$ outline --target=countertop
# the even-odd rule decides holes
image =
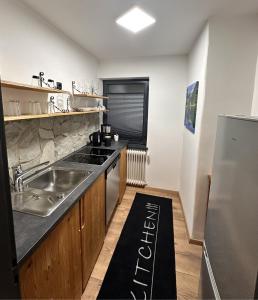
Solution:
[[[49,217],[40,217],[24,213],[13,211],[14,226],[16,247],[17,261],[18,265],[21,265],[25,258],[26,258],[40,245],[41,241],[45,239],[47,235],[63,217],[74,205],[91,185],[110,165],[119,154],[122,149],[127,145],[127,141],[121,141],[112,143],[111,147],[105,147],[107,148],[116,150],[105,162],[102,166],[92,165],[88,165],[75,163],[65,162],[61,160],[54,163],[55,166],[69,166],[78,169],[84,169],[87,165],[87,169],[91,169],[93,171],[91,175],[78,186],[64,201]],[[104,146],[98,148],[105,148]]]

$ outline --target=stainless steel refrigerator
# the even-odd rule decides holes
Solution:
[[[204,244],[199,295],[203,299],[253,299],[258,297],[257,292],[258,252],[258,120],[248,118],[225,116],[219,116],[218,122],[210,195],[205,232]]]

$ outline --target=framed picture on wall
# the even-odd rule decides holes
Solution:
[[[184,122],[185,127],[193,133],[195,133],[196,117],[197,110],[198,90],[199,86],[199,82],[198,81],[187,87],[186,100],[185,113],[185,117]]]

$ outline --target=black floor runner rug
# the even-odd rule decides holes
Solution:
[[[97,299],[176,299],[176,286],[175,261],[172,210],[172,203],[171,199],[164,198],[137,193],[125,224],[110,263]]]

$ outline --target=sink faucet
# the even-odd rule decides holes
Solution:
[[[23,181],[24,177],[29,177],[29,176],[33,175],[41,170],[34,172],[30,175],[30,173],[39,167],[46,165],[47,165],[51,162],[47,161],[42,163],[41,163],[30,168],[24,171],[22,168],[21,164],[18,165],[12,168],[13,170],[13,174],[14,188],[16,192],[22,192],[24,189]]]

